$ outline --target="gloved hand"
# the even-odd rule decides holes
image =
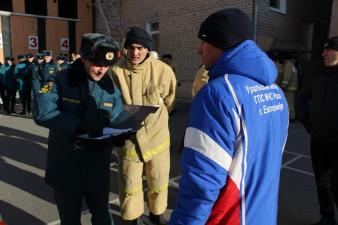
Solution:
[[[126,132],[128,133],[119,134],[121,135],[111,137],[110,140],[110,141],[114,146],[121,147],[125,145],[125,141],[131,138],[131,136],[136,134],[136,132]]]

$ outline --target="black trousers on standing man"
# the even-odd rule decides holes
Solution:
[[[321,216],[326,221],[334,223],[335,219],[335,204],[338,203],[338,141],[328,142],[324,142],[311,138],[311,150],[312,164],[315,176],[316,184]]]

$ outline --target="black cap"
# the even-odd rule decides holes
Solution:
[[[17,57],[18,60],[26,59],[26,55],[24,54],[18,54]]]
[[[87,33],[82,36],[81,43],[80,52],[81,58],[86,59],[95,63],[99,65],[109,66],[112,65],[117,62],[120,57],[119,46],[117,42],[105,35],[97,33]]]
[[[27,58],[31,58],[35,56],[31,53],[27,53],[26,56]]]
[[[42,53],[44,56],[53,56],[53,52],[50,50],[43,50]]]
[[[324,48],[325,49],[331,49],[337,51],[338,51],[338,36],[334,36],[336,37],[332,37],[325,43]]]
[[[125,48],[132,44],[139,44],[151,51],[152,42],[152,38],[150,36],[144,29],[137,27],[132,27],[126,34],[126,39],[124,45]]]
[[[12,56],[6,56],[5,59],[6,61],[11,60],[9,61],[14,61],[14,57]]]
[[[63,60],[63,61],[67,60],[68,56],[66,53],[61,53],[55,58],[58,60]]]
[[[43,59],[44,55],[43,53],[37,53],[36,55],[36,59]]]
[[[207,42],[220,49],[225,50],[229,49],[242,42],[246,40],[252,40],[254,35],[253,34],[253,29],[251,21],[247,15],[239,9],[235,8],[229,8],[227,9],[220,10],[212,14],[203,21],[200,27],[198,34],[198,38]]]

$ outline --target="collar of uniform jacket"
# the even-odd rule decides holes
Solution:
[[[70,86],[80,86],[89,79],[89,78],[84,69],[84,65],[81,59],[77,59],[74,63],[71,64],[67,71],[68,83],[69,81]],[[108,72],[103,76],[101,80],[97,82],[100,87],[105,90],[110,94],[114,94],[114,89],[115,87],[112,79],[110,74],[110,70],[108,70]]]

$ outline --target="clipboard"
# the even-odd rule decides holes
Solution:
[[[135,132],[143,126],[143,122],[147,117],[149,114],[154,113],[159,109],[159,106],[153,106],[133,105],[124,105],[124,110],[114,121],[114,122],[109,125],[109,127],[117,129],[126,129],[130,131]]]

